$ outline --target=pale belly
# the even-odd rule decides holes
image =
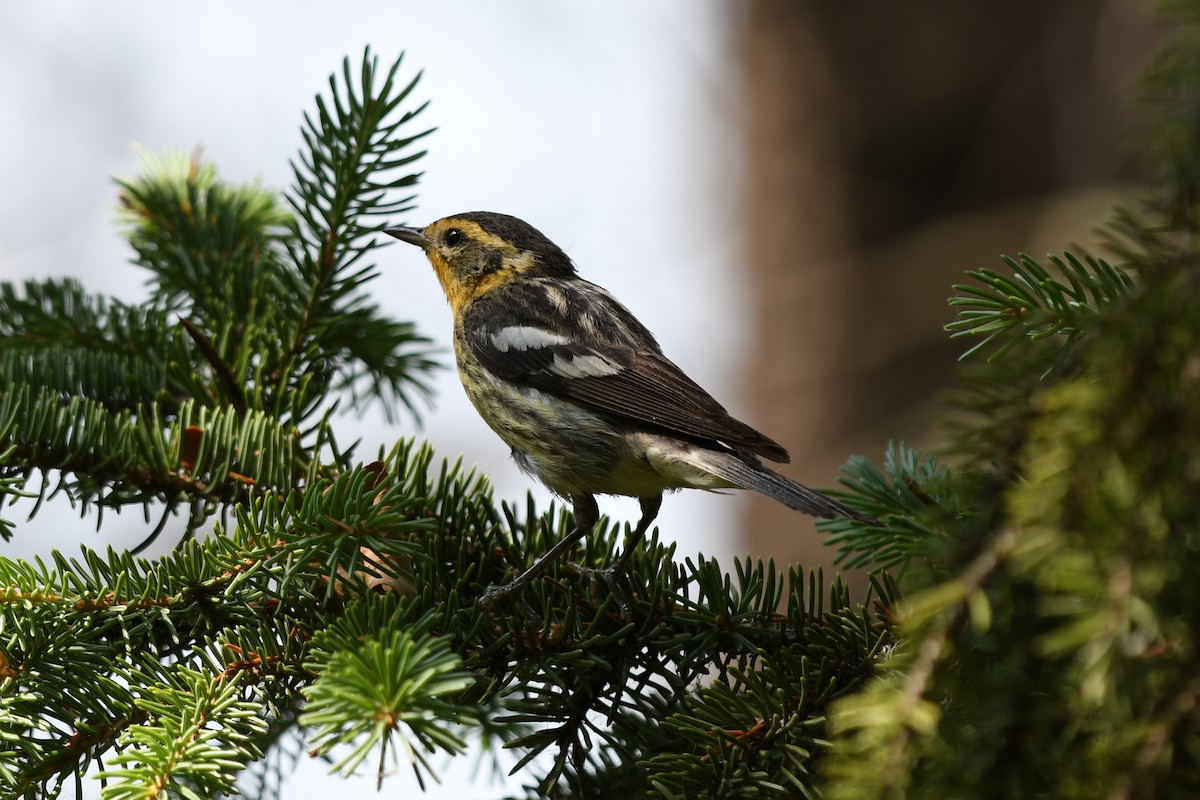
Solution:
[[[731,486],[687,462],[686,455],[694,446],[661,436],[618,429],[611,421],[580,406],[529,387],[520,387],[498,380],[477,367],[472,374],[463,374],[466,368],[460,362],[459,370],[469,398],[485,421],[512,449],[515,462],[559,495],[588,494],[609,494],[642,497],[657,496],[666,490],[682,488],[726,488]]]

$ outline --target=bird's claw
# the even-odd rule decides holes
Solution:
[[[527,621],[537,625],[542,624],[542,616],[522,597],[525,586],[516,581],[501,585],[492,585],[484,592],[479,601],[480,605],[488,616],[496,619],[495,604],[502,599],[511,599],[516,609]]]
[[[622,620],[628,622],[632,617],[632,604],[627,593],[621,585],[621,579],[624,574],[624,569],[620,567],[591,568],[571,562],[566,565],[571,571],[590,580],[593,584],[598,581],[603,583],[618,605]]]

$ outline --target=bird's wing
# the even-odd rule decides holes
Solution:
[[[506,302],[469,310],[462,320],[464,343],[492,374],[574,402],[625,422],[692,439],[719,443],[782,463],[790,459],[785,449],[769,438],[729,415],[725,408],[659,351],[651,336],[623,306],[613,300],[607,309],[598,309],[595,296],[584,307],[590,311],[604,310],[602,317],[589,319],[586,314],[560,314],[557,310],[569,305],[554,297],[546,308],[534,297],[525,296],[522,303]],[[599,289],[587,283],[588,291]]]

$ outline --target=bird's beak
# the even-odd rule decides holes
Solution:
[[[424,234],[422,229],[413,227],[393,227],[395,228],[384,229],[383,232],[398,239],[425,249],[429,247],[430,243]]]

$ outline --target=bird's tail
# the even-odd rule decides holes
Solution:
[[[773,499],[791,508],[818,518],[831,519],[846,517],[882,528],[882,523],[870,516],[859,512],[819,492],[802,485],[759,464],[748,463],[731,454],[709,451],[704,467],[715,475],[739,487],[757,492]]]

